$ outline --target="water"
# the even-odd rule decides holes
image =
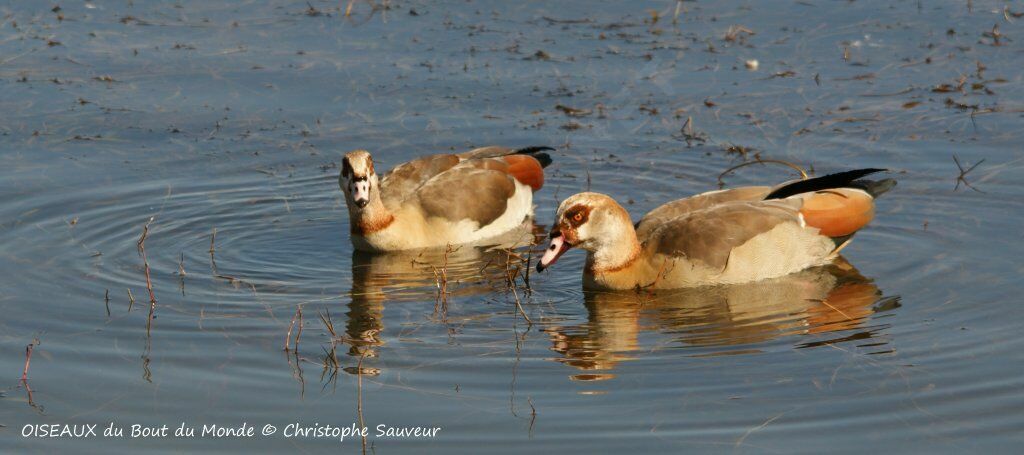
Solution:
[[[375,453],[558,450],[578,452],[663,451],[1010,451],[1024,442],[1020,261],[1024,168],[1020,61],[1024,5],[1014,2],[810,2],[688,2],[674,24],[675,2],[512,4],[489,2],[355,4],[348,20],[340,2],[245,2],[227,6],[196,2],[89,2],[0,4],[0,252],[0,374],[0,447],[3,451],[362,450],[361,438],[285,438],[279,433],[290,423],[350,426],[362,419],[370,429],[365,448]],[[890,167],[900,185],[879,202],[877,218],[844,253],[847,262],[763,284],[652,295],[582,293],[582,253],[570,253],[548,272],[529,276],[532,292],[507,287],[508,253],[464,248],[447,255],[368,257],[351,253],[344,203],[335,181],[341,152],[369,148],[382,170],[422,154],[489,144],[556,146],[555,161],[536,200],[539,232],[550,220],[558,200],[586,188],[614,195],[637,217],[666,200],[717,188],[719,172],[754,156],[795,162],[821,173],[858,167]],[[26,424],[100,424],[100,431],[112,422],[119,426],[204,425],[278,427],[276,436],[245,438],[22,438]],[[727,185],[766,184],[793,177],[784,166],[752,166],[723,177]],[[377,438],[379,425],[441,427],[433,439]],[[137,241],[151,217],[145,249],[158,305],[147,337],[149,302]],[[20,382],[25,346],[37,338],[26,392]],[[301,304],[302,336],[283,351],[290,322]],[[965,168],[985,160],[965,177],[981,193],[959,183],[954,153]],[[434,274],[444,268],[450,295],[439,297]],[[336,343],[318,314],[330,313]],[[517,296],[533,324],[526,323],[515,306]],[[590,111],[572,118],[557,106]]]

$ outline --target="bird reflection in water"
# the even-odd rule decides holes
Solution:
[[[639,339],[643,332],[650,331],[668,334],[672,337],[669,344],[703,348],[701,356],[742,354],[759,352],[756,344],[791,335],[816,336],[813,341],[797,344],[797,348],[813,347],[854,339],[869,339],[886,326],[866,327],[872,314],[899,307],[898,297],[884,298],[876,285],[841,257],[833,264],[776,279],[738,285],[684,289],[654,294],[641,291],[585,292],[588,322],[577,325],[544,328],[552,343],[552,350],[560,354],[556,360],[582,371],[570,377],[575,380],[602,380],[614,378],[613,371],[623,362],[641,356],[640,350],[651,350]],[[827,340],[827,333],[841,335]],[[847,332],[861,329],[852,335]]]
[[[525,268],[516,254],[509,251],[518,244],[513,243],[494,247],[458,246],[445,249],[433,249],[407,253],[402,252],[376,253],[354,252],[352,258],[352,274],[353,280],[345,326],[345,341],[350,347],[348,355],[368,359],[378,357],[377,348],[385,343],[380,335],[385,328],[383,312],[386,303],[409,301],[423,302],[425,295],[433,294],[437,302],[435,309],[436,320],[445,322],[447,308],[442,303],[452,298],[479,295],[501,294],[506,288],[510,268]],[[535,236],[532,229],[522,237],[527,245],[535,241]]]

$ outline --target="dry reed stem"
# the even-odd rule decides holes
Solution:
[[[298,319],[297,323],[298,327],[294,341],[295,349],[297,353],[299,346],[299,342],[303,328],[303,319],[301,307],[300,305],[297,310]]]
[[[825,305],[837,312],[843,316],[848,320],[846,321],[854,321],[854,319],[849,315],[838,308],[830,304],[827,300],[823,299],[819,300],[814,300]]]
[[[530,293],[532,293],[532,287],[530,283],[530,277],[532,257],[532,249],[528,249],[527,256],[525,260],[525,271],[523,279],[526,290]]]
[[[337,335],[333,322],[333,320],[328,309],[325,309],[326,314],[318,311],[318,315],[331,336],[330,345],[331,343],[331,349],[329,352],[325,347],[325,361],[324,363],[325,371],[328,366],[326,361],[330,360],[333,371],[331,376],[336,379],[337,371],[340,366],[336,352],[336,344],[338,340],[342,338]]]
[[[286,334],[286,339],[283,351],[289,351],[290,347],[291,335],[295,325],[296,321],[300,316],[301,312],[301,304],[297,306],[295,314],[294,314]],[[296,349],[298,347],[296,342]]]
[[[365,350],[361,355],[357,367],[357,410],[359,421],[359,427],[361,428],[365,427],[365,424],[363,414],[362,387],[362,364],[366,354]],[[362,440],[362,454],[366,455],[366,438],[365,434],[361,436]]]
[[[506,263],[506,276],[508,281],[508,285],[514,296],[517,309],[529,325],[533,324],[531,319],[529,318],[521,304],[520,297],[519,299],[514,280],[516,278],[509,267],[509,263],[511,259],[511,255],[510,251]]]
[[[329,312],[329,309],[325,309],[326,314],[318,311],[318,315],[331,335],[333,339],[338,337],[336,333],[332,319]]]
[[[130,288],[125,288],[127,289],[127,293],[130,303],[129,302],[128,312],[130,312],[131,311],[133,306],[134,306],[135,300]]]
[[[146,283],[147,288],[150,298],[150,309],[147,321],[147,338],[151,332],[152,321],[154,317],[155,307],[157,303],[153,289],[151,278],[150,269],[146,255],[144,243],[147,238],[150,224],[154,221],[155,217],[151,217],[148,222],[144,225],[143,231],[137,244],[137,249],[143,260]]]
[[[724,181],[722,180],[724,176],[738,169],[754,164],[777,164],[784,165],[793,169],[800,173],[802,180],[806,180],[808,176],[807,172],[802,168],[795,164],[783,160],[758,158],[752,161],[743,162],[724,171],[718,176],[718,183],[721,188],[725,185]]]
[[[24,384],[28,379],[28,373],[30,366],[31,357],[35,346],[39,344],[38,339],[36,339],[32,342],[26,346],[26,356],[23,370],[23,374],[21,380]]]
[[[440,308],[443,321],[447,319],[448,299],[448,279],[447,270],[449,254],[458,250],[453,248],[449,242],[446,247],[443,257],[443,263],[440,269],[431,267],[435,277],[436,286],[438,291],[435,301],[434,313],[436,314]]]
[[[533,403],[532,398],[528,396],[527,399],[529,405],[531,409],[531,417],[528,432],[529,435],[532,439],[534,425],[535,423],[537,413]]]
[[[738,447],[741,446],[748,436],[749,436],[753,433],[766,427],[774,421],[786,414],[788,411],[778,414],[768,419],[761,424],[746,431],[736,442],[734,447]]]
[[[961,184],[979,193],[985,193],[972,185],[966,180],[967,174],[971,172],[985,161],[985,159],[983,159],[966,169],[962,166],[957,156],[954,153],[953,158],[959,170],[959,175],[956,180],[956,184],[954,191],[958,190]]]
[[[211,273],[216,276],[218,274],[217,267],[215,259],[215,244],[216,232],[217,230],[215,226],[212,230],[210,244],[208,251],[210,257]]]

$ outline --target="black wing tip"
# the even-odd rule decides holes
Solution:
[[[845,187],[863,187],[860,185],[856,185],[854,181],[875,173],[888,171],[888,169],[876,168],[865,168],[835,173],[800,181],[778,188],[765,197],[765,200],[772,199],[782,199],[798,194],[829,189]],[[883,193],[892,187],[892,185],[879,193]]]
[[[865,168],[847,172],[852,172],[861,174],[861,176],[864,176],[880,172],[890,172],[890,170],[885,168]]]
[[[531,146],[522,148],[516,150],[514,154],[524,154],[532,156],[539,161],[542,167],[546,167],[552,163],[553,160],[549,153],[540,153],[546,151],[555,151],[555,148],[547,146]]]

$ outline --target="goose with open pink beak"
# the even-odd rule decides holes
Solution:
[[[558,258],[572,247],[565,239],[559,230],[553,230],[550,235],[551,239],[547,248],[537,265],[537,271],[541,272],[549,266],[556,262]]]

